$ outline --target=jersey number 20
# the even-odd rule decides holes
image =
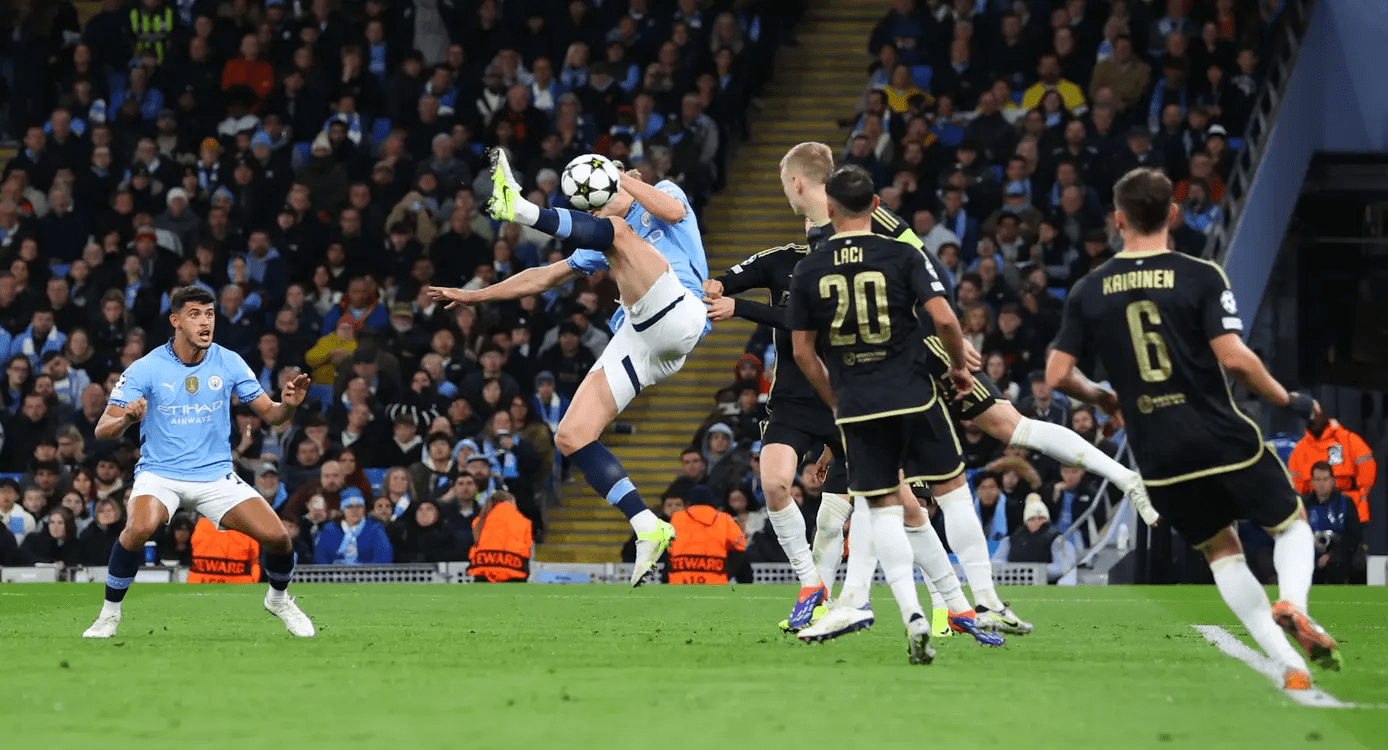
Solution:
[[[859,342],[876,345],[884,344],[891,339],[891,326],[888,312],[887,283],[884,274],[878,271],[869,271],[856,274],[852,279],[850,296],[850,281],[842,273],[824,277],[820,280],[819,291],[822,298],[834,297],[836,306],[834,317],[831,324],[831,334],[830,345],[835,346],[851,346]],[[857,325],[857,335],[842,332],[851,304],[854,308]],[[876,310],[870,309],[869,287],[871,287],[872,304]],[[875,318],[878,328],[875,333],[872,329],[872,322]]]
[[[1157,326],[1162,323],[1160,312],[1156,304],[1148,299],[1129,304],[1126,309],[1126,316],[1134,348],[1140,376],[1145,382],[1164,382],[1172,376],[1172,366],[1167,345],[1160,333],[1146,329],[1148,325]]]

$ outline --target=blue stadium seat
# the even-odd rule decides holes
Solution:
[[[311,142],[301,142],[292,144],[291,161],[292,165],[296,168],[307,163],[311,156]]]
[[[993,165],[988,168],[997,182],[1003,183],[1005,179],[1005,171],[1002,166],[997,165]]]
[[[1288,461],[1293,449],[1299,440],[1285,433],[1278,433],[1267,440],[1267,444],[1275,450],[1284,464]]]
[[[1048,287],[1047,291],[1054,297],[1063,302],[1066,298],[1067,294],[1067,290],[1063,288]]]
[[[385,476],[389,469],[387,468],[367,468],[362,471],[370,483],[373,491],[372,492],[380,496]]]
[[[17,482],[22,479],[23,475],[22,473],[0,473],[0,479],[11,479]]]
[[[1245,143],[1244,138],[1228,138],[1228,147],[1236,154],[1241,151]]]
[[[316,400],[321,404],[322,408],[325,412],[330,407],[333,395],[333,387],[329,385],[316,385],[310,387],[306,395],[310,399]]]
[[[392,122],[389,118],[377,118],[372,125],[371,137],[373,144],[381,144],[390,134]]]
[[[933,77],[933,68],[928,65],[917,65],[910,68],[913,81],[917,87],[925,91],[929,91],[931,81]]]
[[[55,263],[50,265],[50,270],[53,278],[65,278],[70,271],[71,265],[62,263]]]

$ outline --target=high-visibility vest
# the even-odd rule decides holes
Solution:
[[[131,27],[136,39],[135,50],[137,56],[148,49],[154,53],[158,62],[162,64],[168,38],[173,31],[174,21],[174,11],[166,7],[162,13],[147,13],[138,8],[132,8],[130,16]]]
[[[1287,462],[1296,490],[1303,495],[1311,491],[1312,465],[1323,461],[1330,464],[1336,487],[1354,502],[1361,523],[1368,523],[1370,516],[1369,495],[1377,478],[1378,470],[1372,451],[1363,438],[1332,419],[1323,434],[1319,438],[1308,431],[1294,448]]]
[[[670,522],[674,527],[676,536],[669,549],[669,584],[724,584],[728,583],[727,560],[728,552],[745,550],[747,540],[742,530],[731,516],[707,505],[696,505],[674,514]]]
[[[219,531],[213,523],[205,518],[201,518],[196,525],[191,539],[192,567],[188,577],[188,583],[255,583],[260,581],[259,544],[253,538],[234,530]]]
[[[472,525],[476,541],[469,553],[469,575],[492,582],[517,581],[526,580],[529,576],[531,550],[533,543],[533,523],[508,502],[500,502],[486,514],[484,524],[481,516],[474,520]]]

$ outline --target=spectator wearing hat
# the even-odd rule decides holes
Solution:
[[[254,474],[254,487],[259,495],[267,501],[275,511],[279,512],[288,500],[288,494],[284,484],[280,481],[277,463],[270,461],[264,461],[256,467]]]
[[[393,550],[385,529],[378,521],[366,515],[366,500],[358,489],[348,488],[341,492],[341,508],[343,516],[339,522],[324,524],[315,543],[314,562],[321,565],[331,564],[346,565],[387,564],[393,562]]]
[[[191,210],[188,193],[182,187],[173,187],[165,195],[167,207],[155,220],[155,227],[169,232],[177,237],[185,253],[195,248],[204,222]]]
[[[311,143],[310,159],[295,173],[295,181],[306,185],[309,190],[310,205],[315,212],[335,212],[346,203],[349,181],[346,168],[334,158],[331,140],[326,132],[320,132]]]
[[[1205,152],[1212,160],[1214,174],[1223,180],[1228,180],[1233,167],[1235,153],[1228,146],[1228,131],[1221,125],[1212,125],[1206,132]]]
[[[439,497],[446,492],[454,477],[463,469],[454,462],[453,437],[446,432],[432,432],[428,436],[422,457],[416,452],[416,459],[402,464],[391,464],[391,466],[407,466],[410,479],[411,495],[417,499],[430,499]]]
[[[569,398],[558,392],[556,377],[552,371],[543,370],[537,374],[534,383],[535,392],[531,399],[531,411],[548,426],[552,434],[557,434],[559,424],[567,412],[570,402]]]
[[[1032,493],[1027,496],[1024,506],[1022,527],[1000,542],[992,558],[994,564],[1013,563],[1039,563],[1047,565],[1048,582],[1056,583],[1077,557],[1072,544],[1061,537],[1061,533],[1051,525],[1049,509],[1038,494]]]
[[[22,542],[25,536],[37,527],[37,519],[20,503],[21,493],[19,483],[11,477],[0,478],[0,534],[8,532],[16,544]]]

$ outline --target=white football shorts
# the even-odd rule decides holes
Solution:
[[[591,371],[604,370],[619,414],[643,388],[653,385],[678,372],[689,354],[702,337],[707,321],[707,309],[700,299],[682,285],[673,272],[667,270],[641,299],[628,307],[626,320],[610,341]]]
[[[234,507],[247,500],[260,497],[259,493],[233,473],[213,481],[203,482],[179,480],[159,476],[149,471],[143,471],[135,479],[131,493],[132,498],[144,495],[154,496],[166,507],[170,519],[181,508],[192,509],[211,520],[220,530],[222,517]]]

